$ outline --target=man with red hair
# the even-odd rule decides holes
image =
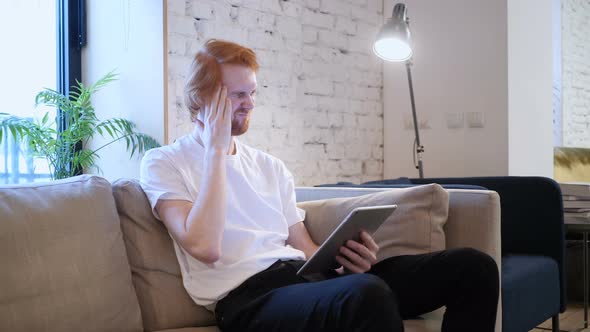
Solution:
[[[194,131],[167,146],[151,150],[144,157],[141,168],[141,183],[150,201],[155,216],[165,224],[173,240],[186,290],[196,303],[214,311],[219,327],[225,331],[403,331],[403,320],[447,305],[442,331],[493,331],[498,297],[498,270],[492,258],[473,249],[457,249],[421,255],[398,256],[376,263],[377,244],[368,233],[361,232],[361,242],[349,241],[341,247],[337,260],[342,266],[313,281],[296,275],[297,268],[318,249],[303,224],[304,212],[296,207],[293,176],[280,160],[244,144],[235,138],[247,131],[257,89],[256,74],[258,67],[255,52],[235,43],[213,39],[208,41],[196,55],[189,73],[185,90],[185,100],[195,126]]]

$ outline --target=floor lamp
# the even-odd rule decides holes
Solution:
[[[394,6],[392,16],[383,26],[378,34],[373,46],[373,51],[376,55],[384,60],[392,62],[405,62],[408,80],[415,136],[415,144],[416,152],[414,160],[418,159],[416,167],[418,169],[420,178],[424,178],[422,156],[424,149],[420,141],[418,124],[415,105],[413,86],[411,72],[411,60],[413,52],[411,46],[411,36],[409,28],[409,21],[405,4],[399,3]]]

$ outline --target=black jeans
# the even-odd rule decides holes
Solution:
[[[447,332],[477,331],[490,332],[494,330],[499,290],[498,272],[496,264],[491,257],[473,249],[461,248],[426,254],[393,257],[376,264],[369,273],[348,275],[312,282],[295,274],[302,262],[277,262],[267,269],[253,276],[231,292],[217,304],[216,311],[217,322],[222,331],[371,331],[375,332],[382,331],[392,332],[403,331],[403,319],[412,318],[446,305],[442,331]]]

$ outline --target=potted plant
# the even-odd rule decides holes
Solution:
[[[52,179],[60,179],[74,176],[86,169],[97,168],[96,162],[99,157],[99,151],[105,147],[117,141],[125,141],[127,150],[132,158],[135,153],[140,154],[149,149],[160,146],[158,142],[152,137],[137,131],[134,124],[128,120],[120,118],[113,118],[105,120],[99,120],[91,103],[91,98],[93,94],[117,78],[115,72],[110,72],[89,87],[77,82],[68,96],[51,89],[46,88],[35,97],[35,105],[46,105],[58,109],[56,118],[50,121],[48,112],[39,120],[31,120],[0,112],[0,144],[6,133],[10,133],[16,141],[26,145],[33,156],[47,159]],[[89,141],[97,135],[107,139],[107,143],[95,149],[88,148]],[[63,130],[58,130],[56,126],[62,126]]]

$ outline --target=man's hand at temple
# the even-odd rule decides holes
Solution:
[[[231,139],[231,129],[232,107],[231,101],[227,96],[227,87],[219,85],[210,103],[204,107],[200,119],[195,120],[199,130],[200,138],[205,148],[209,151],[221,151],[226,154],[230,149]]]

